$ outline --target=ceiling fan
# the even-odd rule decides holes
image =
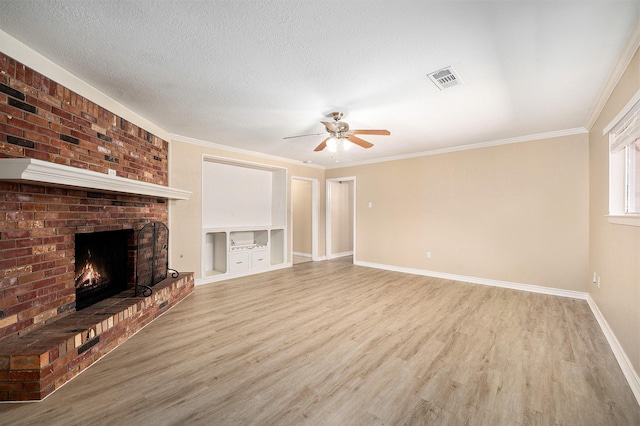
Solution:
[[[354,135],[390,135],[389,130],[350,130],[349,125],[345,122],[340,121],[343,116],[343,112],[333,112],[329,114],[333,118],[334,122],[321,122],[325,127],[326,131],[329,135],[313,151],[321,151],[327,147],[331,150],[335,152],[335,141],[346,140],[363,148],[371,148],[373,144]],[[322,135],[326,133],[318,133],[314,134],[309,134],[287,137],[283,139],[288,139],[307,136],[313,136]]]

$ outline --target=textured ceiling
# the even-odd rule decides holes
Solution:
[[[304,0],[240,1],[65,1],[0,0],[0,29],[166,131],[181,136],[327,166],[440,149],[549,132],[559,132],[584,126],[640,15],[639,1],[387,1],[308,1]],[[352,129],[389,129],[392,136],[365,136],[376,146],[367,150],[355,146],[345,153],[313,152],[324,136],[282,139],[287,136],[325,131],[321,124],[331,111],[343,111]],[[465,84],[440,91],[425,74],[452,65]]]

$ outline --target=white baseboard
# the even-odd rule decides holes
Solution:
[[[353,255],[353,251],[347,251],[345,252],[335,253],[331,253],[331,259],[334,259],[342,257],[351,256]]]
[[[640,405],[640,378],[634,368],[622,347],[595,302],[589,294],[586,300],[587,301],[609,344],[634,395]]]
[[[382,264],[358,261],[354,261],[354,264],[363,266],[392,271],[452,280],[470,283],[511,289],[551,295],[586,300],[588,296],[588,293],[527,284],[518,283],[453,274],[425,270],[412,268],[408,268]]]
[[[312,258],[312,254],[310,253],[297,252],[293,252],[291,253],[295,256],[304,257]]]
[[[294,252],[291,253],[295,256],[305,257],[313,259],[313,258],[312,254],[308,253]],[[325,256],[320,256],[314,261],[323,261],[327,260],[327,257]]]

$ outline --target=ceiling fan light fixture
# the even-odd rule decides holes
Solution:
[[[326,143],[327,150],[333,153],[337,152],[338,148],[338,141],[337,139],[332,137],[331,139],[330,137]]]
[[[332,112],[331,116],[334,120],[334,122],[321,121],[328,135],[314,150],[314,152],[320,152],[326,148],[332,153],[349,150],[353,144],[363,148],[372,148],[373,144],[355,135],[390,135],[389,130],[351,130],[347,122],[339,121],[343,114],[340,112]],[[323,134],[321,133],[317,134],[309,134],[286,137],[283,139],[288,139],[306,136],[315,136]]]
[[[328,151],[332,153],[341,152],[345,152],[349,150],[351,146],[347,139],[338,137],[331,137],[326,143],[326,147]]]

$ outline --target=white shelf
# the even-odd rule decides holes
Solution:
[[[0,180],[22,183],[22,182],[47,184],[55,186],[70,187],[148,196],[179,200],[188,200],[192,192],[159,185],[101,173],[93,171],[30,158],[0,158]]]
[[[203,230],[203,275],[204,279],[231,277],[257,272],[279,267],[285,264],[285,250],[284,227],[263,227],[249,228],[243,227],[241,228],[209,228]]]

